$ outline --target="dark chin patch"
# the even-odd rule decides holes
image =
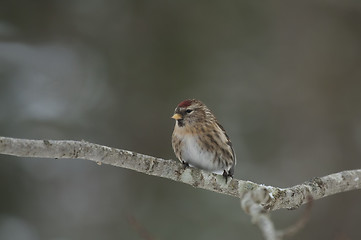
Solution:
[[[184,125],[183,119],[179,119],[178,121],[177,119],[177,123],[179,127],[183,127]]]

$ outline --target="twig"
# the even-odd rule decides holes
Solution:
[[[277,232],[277,236],[281,239],[288,237],[290,237],[294,235],[302,229],[306,224],[310,217],[313,203],[313,199],[309,196],[308,198],[308,202],[302,216],[300,218],[296,223],[287,228],[283,230],[278,230]]]
[[[132,226],[133,226],[136,231],[140,236],[141,237],[145,240],[155,240],[155,239],[145,227],[132,215],[128,214],[127,217],[128,223]]]

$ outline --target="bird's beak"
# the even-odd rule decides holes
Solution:
[[[176,120],[178,120],[182,118],[182,116],[178,113],[174,114],[171,118],[172,118]]]

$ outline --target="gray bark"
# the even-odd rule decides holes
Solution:
[[[311,180],[295,186],[287,188],[281,188],[259,184],[248,181],[233,179],[226,183],[224,177],[193,168],[188,168],[184,169],[182,164],[177,161],[171,160],[166,160],[129,151],[109,147],[91,143],[85,141],[49,140],[34,140],[0,137],[0,154],[4,154],[22,157],[53,158],[61,159],[65,158],[90,160],[102,164],[106,164],[129,169],[150,175],[161,177],[188,184],[194,187],[208,190],[242,199],[247,192],[256,190],[263,193],[257,197],[257,202],[269,211],[283,208],[294,209],[306,203],[311,199],[315,200],[335,194],[361,188],[361,169],[345,171],[328,175],[323,177],[317,177]]]

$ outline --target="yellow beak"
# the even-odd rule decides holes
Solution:
[[[183,117],[179,114],[178,113],[174,114],[171,118],[172,118],[176,120],[178,120],[182,118]]]

